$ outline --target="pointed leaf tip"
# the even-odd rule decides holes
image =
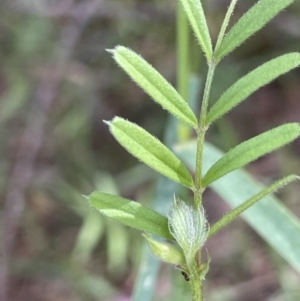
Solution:
[[[109,54],[110,53],[114,54],[115,50],[116,49],[105,49],[105,52],[106,50]]]
[[[103,120],[103,122],[109,126],[111,125],[111,121]]]

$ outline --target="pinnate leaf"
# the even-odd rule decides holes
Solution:
[[[277,198],[273,195],[267,195],[266,197],[244,212],[242,214],[245,219],[255,231],[295,269],[300,273],[300,221],[298,217]],[[226,176],[211,184],[211,188],[232,207],[237,207],[243,203],[243,200],[247,200],[265,188],[244,170],[240,169],[234,171]],[[193,170],[196,157],[196,141],[192,141],[176,148],[178,156]],[[203,171],[209,170],[210,166],[224,155],[222,152],[209,143],[205,143],[204,152]]]
[[[203,9],[202,4],[200,0],[180,0],[180,1],[189,21],[198,41],[208,61],[210,61],[212,57],[212,45],[210,36],[206,20]]]
[[[91,195],[87,197],[87,199],[91,206],[98,210],[104,215],[122,223],[133,228],[149,233],[160,236],[167,239],[174,239],[169,231],[168,226],[168,221],[166,217],[138,203],[118,196],[95,191]]]
[[[295,0],[260,0],[249,10],[243,15],[237,23],[233,26],[224,39],[220,46],[215,53],[215,57],[219,60],[231,52],[240,45],[251,36],[258,31],[267,23],[281,11],[291,4]]]
[[[244,142],[232,149],[228,152],[220,159],[208,170],[203,179],[203,186],[205,187],[214,181],[223,176],[236,169],[240,168],[262,156],[292,141],[298,137],[300,131],[300,127],[298,123],[289,123],[276,128],[259,135]]]
[[[146,131],[137,125],[119,117],[115,117],[112,122],[108,122],[111,131],[113,135],[117,140],[127,151],[147,165],[169,178],[188,187],[192,187],[194,186],[192,177],[186,168],[178,158],[165,146],[156,138]]]
[[[112,53],[115,60],[124,71],[150,96],[165,109],[182,121],[194,127],[197,127],[197,119],[187,103],[167,80],[138,54],[127,48],[122,46],[118,46],[114,49],[108,51]]]
[[[228,89],[212,107],[209,112],[207,118],[207,124],[211,123],[226,113],[245,99],[250,95],[261,87],[267,84],[276,78],[283,74],[300,65],[300,53],[289,53],[276,58],[260,66],[245,76],[240,79]]]

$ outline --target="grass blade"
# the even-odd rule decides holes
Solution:
[[[285,73],[299,66],[300,64],[300,53],[289,53],[276,58],[260,66],[245,76],[240,79],[228,89],[212,107],[209,112],[207,118],[207,125],[213,122],[217,119],[222,116],[245,99],[250,95],[261,87],[264,86],[276,78]]]
[[[124,71],[150,96],[165,109],[182,121],[193,127],[197,127],[197,118],[189,107],[187,103],[167,80],[138,54],[127,48],[122,46],[118,46],[113,50],[108,50],[112,53],[115,60]]]
[[[200,0],[179,0],[185,12],[193,30],[200,45],[208,61],[211,61],[213,52],[212,48],[212,44],[207,24],[203,9],[202,4]]]
[[[239,46],[251,36],[258,31],[281,11],[291,4],[295,0],[260,0],[249,10],[243,15],[240,19],[231,29],[226,36],[215,54],[215,57],[220,60]]]
[[[283,204],[277,198],[272,195],[268,195],[264,199],[257,203],[242,214],[245,219],[256,232],[270,245],[296,270],[300,273],[300,220]],[[236,207],[242,204],[244,199],[245,201],[261,191],[264,187],[256,181],[244,170],[237,170],[226,176],[211,184],[211,188],[232,207]],[[189,168],[193,169],[196,156],[196,142],[194,141],[177,148],[177,155],[186,163]],[[224,154],[219,150],[210,144],[206,143],[204,150],[204,171],[208,170],[212,164],[221,158]]]
[[[298,137],[300,131],[300,127],[298,123],[292,123],[283,125],[259,135],[244,142],[229,151],[208,170],[203,179],[203,188],[210,184],[214,181],[223,176],[236,169],[240,168],[262,156],[292,141]]]
[[[163,237],[167,239],[174,239],[168,229],[168,221],[166,217],[149,208],[145,207],[138,203],[115,195],[108,194],[96,191],[91,194],[87,199],[91,206],[98,210],[104,215],[122,223],[126,225],[144,232],[149,233]]]
[[[115,117],[112,122],[109,122],[110,129],[113,135],[117,140],[127,151],[150,167],[171,179],[188,187],[193,187],[193,180],[190,174],[186,168],[174,154],[156,138],[137,125],[118,117]]]

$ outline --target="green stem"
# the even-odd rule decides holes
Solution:
[[[197,278],[193,279],[190,278],[190,282],[192,294],[192,301],[203,301],[202,287],[202,283],[198,276]]]
[[[205,127],[206,118],[208,105],[210,95],[211,87],[213,79],[216,66],[216,63],[213,61],[209,63],[209,65],[208,72],[205,86],[203,98],[202,102],[200,115],[199,122],[199,128],[201,129]]]
[[[202,282],[199,274],[198,271],[196,262],[194,260],[188,264],[189,274],[189,278],[192,296],[192,301],[203,301],[203,293]]]
[[[195,179],[195,183],[194,200],[195,206],[200,206],[202,202],[202,194],[204,190],[202,186],[202,169],[203,149],[205,138],[205,134],[207,130],[206,121],[206,117],[211,88],[212,83],[216,66],[216,63],[213,61],[209,64],[208,73],[205,86],[200,115],[199,122],[199,127],[197,130],[197,145],[196,164]]]

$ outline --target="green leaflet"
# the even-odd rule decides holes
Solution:
[[[181,4],[185,11],[188,19],[194,32],[199,43],[208,61],[211,61],[212,57],[212,53],[213,53],[211,40],[206,20],[203,9],[202,4],[200,0],[180,0]]]
[[[246,201],[242,204],[235,208],[224,216],[211,227],[209,233],[209,237],[213,235],[226,226],[230,223],[238,216],[257,202],[269,194],[273,193],[279,189],[283,187],[289,183],[298,179],[299,181],[299,177],[295,175],[290,175],[274,183]]]
[[[122,46],[118,46],[113,50],[108,51],[112,53],[115,60],[124,71],[148,94],[158,103],[164,108],[184,122],[195,128],[198,123],[196,117],[186,102],[166,79],[139,55],[129,49]]]
[[[112,122],[107,122],[113,135],[122,146],[130,153],[155,170],[169,178],[190,188],[194,186],[193,180],[190,174],[186,168],[178,158],[165,146],[157,139],[142,128],[137,125],[119,117],[115,117]]]
[[[104,193],[95,191],[91,195],[87,197],[87,199],[91,206],[98,210],[103,214],[113,219],[133,228],[149,233],[160,236],[167,239],[174,239],[168,229],[168,222],[167,218],[152,210],[136,202],[114,195]]]
[[[219,60],[231,52],[240,45],[251,36],[258,31],[267,23],[281,11],[291,4],[295,0],[260,0],[249,10],[244,14],[236,24],[232,27],[215,53],[215,57]]]
[[[289,53],[276,58],[260,66],[245,76],[240,79],[227,90],[212,107],[209,112],[207,116],[207,124],[211,123],[226,113],[235,106],[245,99],[255,91],[261,87],[267,84],[279,76],[283,74],[300,65],[300,53]]]
[[[299,134],[300,128],[299,124],[295,123],[289,123],[276,128],[259,135],[244,142],[232,149],[228,152],[211,167],[205,175],[202,183],[204,187],[208,186],[212,182],[234,170],[240,168],[262,156],[276,149],[281,147],[297,138]]]

